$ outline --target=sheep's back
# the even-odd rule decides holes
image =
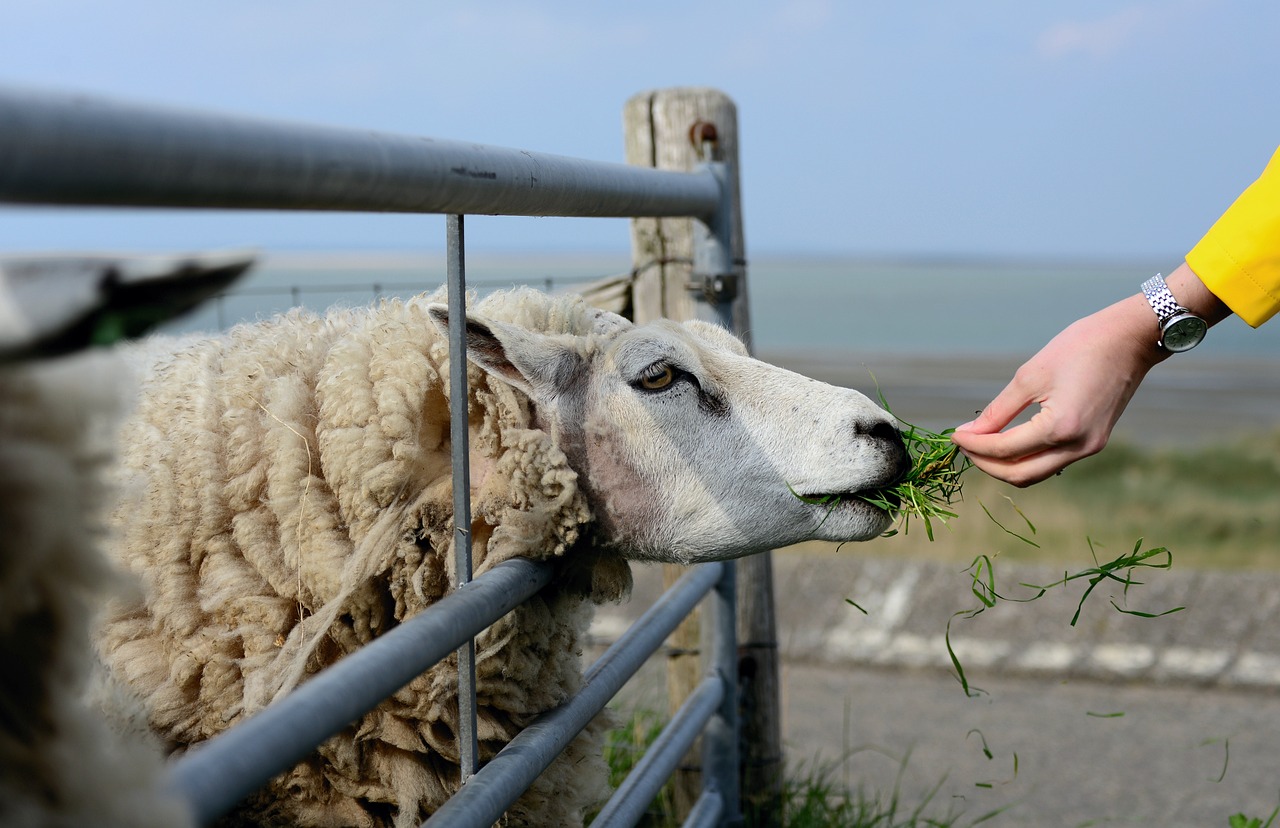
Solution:
[[[160,354],[150,346],[138,409],[121,433],[129,499],[117,513],[119,558],[146,581],[146,601],[119,607],[104,626],[100,647],[109,669],[141,695],[155,730],[177,748],[211,737],[455,588],[448,393],[448,347],[426,315],[437,295],[323,316],[297,311]],[[573,575],[491,627],[476,641],[481,753],[490,756],[539,713],[563,701],[581,682],[580,643],[593,600],[615,596],[630,584],[626,565],[587,550],[583,534],[591,517],[572,468],[547,434],[534,428],[527,399],[473,366],[468,372],[473,478],[472,550],[478,573],[512,557],[563,558]],[[351,824],[417,824],[421,811],[431,811],[457,786],[457,687],[451,659],[423,674],[255,798],[258,812],[317,826],[336,817]],[[598,724],[589,729],[508,815],[531,824],[571,824],[603,786]],[[560,331],[590,325],[590,309],[580,302],[519,293],[482,302],[479,311],[527,324],[534,320]]]

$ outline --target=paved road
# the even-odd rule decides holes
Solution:
[[[899,821],[925,802],[924,815],[963,828],[998,810],[998,814],[980,824],[994,828],[1109,826],[1157,826],[1161,828],[1224,827],[1235,812],[1265,819],[1280,803],[1280,694],[1252,689],[1165,687],[1095,681],[982,675],[983,695],[967,698],[954,678],[941,671],[869,667],[845,667],[787,662],[783,666],[784,739],[789,765],[825,768],[831,782],[887,801],[900,788]],[[623,694],[622,704],[662,708],[662,665],[655,660]]]
[[[989,676],[980,679],[988,694],[967,699],[955,680],[941,672],[786,664],[784,679],[784,736],[792,762],[817,755],[838,763],[835,778],[887,797],[901,772],[903,810],[915,806],[939,783],[929,815],[960,814],[957,825],[966,825],[994,809],[1007,809],[985,824],[993,826],[1139,825],[1168,827],[1225,826],[1234,812],[1265,817],[1280,804],[1280,694],[1257,691],[1111,684],[1087,680],[1054,680]]]
[[[834,779],[888,797],[901,770],[902,816],[937,785],[929,815],[959,814],[961,827],[996,809],[1006,809],[983,825],[1068,827],[1089,825],[1222,826],[1238,811],[1265,819],[1280,803],[1280,578],[1273,574],[1176,573],[1147,585],[1143,597],[1155,607],[1187,605],[1187,611],[1154,621],[1117,614],[1102,600],[1074,628],[1066,624],[1076,601],[1070,594],[993,611],[952,631],[972,683],[988,692],[970,699],[950,674],[941,633],[950,614],[965,605],[966,584],[948,567],[863,557],[777,557],[775,565],[783,675],[784,737],[792,763],[815,759],[834,763]],[[629,606],[602,608],[592,632],[607,640],[654,598],[656,573],[638,567],[636,595]],[[638,688],[641,705],[662,708],[660,664]],[[851,610],[830,583],[856,584],[867,615]]]

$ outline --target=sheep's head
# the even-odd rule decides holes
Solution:
[[[896,482],[908,469],[907,453],[892,417],[860,393],[813,380],[749,357],[737,338],[710,323],[658,321],[637,327],[612,314],[601,314],[594,332],[584,336],[544,334],[471,315],[467,317],[468,359],[525,393],[534,402],[538,426],[554,434],[578,475],[596,518],[597,543],[632,558],[691,563],[737,557],[810,539],[857,541],[875,538],[889,526],[890,516],[857,496]],[[447,307],[434,305],[430,316],[442,330],[449,326]]]

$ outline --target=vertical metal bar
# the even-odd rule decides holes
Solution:
[[[446,217],[450,363],[450,432],[453,474],[454,542],[456,576],[459,586],[470,582],[472,574],[472,547],[470,502],[467,362],[465,256],[463,215],[451,214]],[[461,780],[464,784],[477,770],[478,743],[476,729],[475,672],[475,640],[469,640],[458,649],[458,730]]]
[[[708,671],[724,683],[724,693],[718,711],[708,722],[703,738],[703,778],[704,792],[719,793],[724,807],[718,824],[722,826],[737,826],[742,824],[740,805],[739,762],[738,683],[736,630],[736,564],[727,560],[714,590],[708,597],[709,621],[704,627],[704,653],[710,653]]]
[[[738,290],[732,246],[732,200],[728,179],[728,165],[722,161],[706,161],[698,165],[698,169],[710,172],[720,186],[720,204],[714,214],[693,221],[693,262],[692,277],[702,290],[694,292],[694,309],[698,318],[717,323],[729,330],[735,330],[733,315],[733,300]]]

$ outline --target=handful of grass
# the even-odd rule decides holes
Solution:
[[[902,437],[912,465],[907,475],[897,484],[858,495],[860,499],[887,512],[899,520],[896,527],[884,533],[882,537],[908,533],[911,519],[916,517],[923,523],[929,540],[934,540],[933,521],[944,522],[958,515],[952,509],[954,503],[961,498],[961,474],[972,465],[949,438],[954,429],[933,432],[893,416],[905,427]],[[792,495],[807,503],[834,506],[842,496],[833,494],[820,497],[807,497],[798,493],[788,485]],[[884,396],[880,394],[881,405],[892,415]]]
[[[917,518],[923,523],[929,540],[933,540],[933,521],[945,522],[957,515],[952,509],[954,502],[960,498],[962,486],[960,477],[971,464],[950,440],[951,428],[937,433],[903,422],[907,429],[903,434],[903,439],[912,462],[912,468],[901,482],[862,497],[865,501],[884,510],[897,517],[903,534],[908,534],[911,518]],[[896,535],[900,529],[896,527],[885,533],[885,537]]]

